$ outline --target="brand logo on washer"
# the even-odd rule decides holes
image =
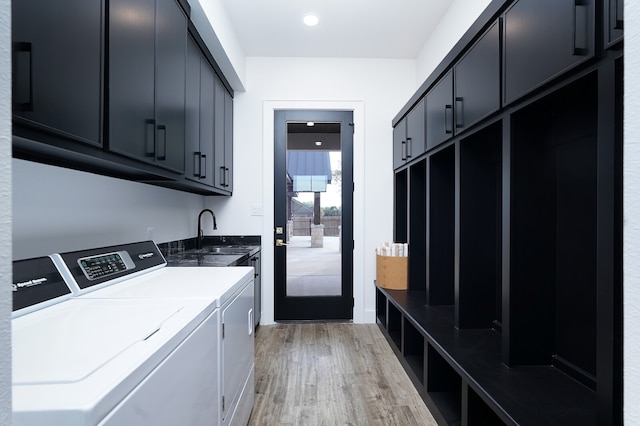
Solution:
[[[153,255],[155,254],[151,252],[149,253],[139,254],[138,256],[140,260],[144,259],[155,256]]]
[[[22,282],[14,283],[12,285],[14,293],[15,292],[19,290],[21,288],[25,288],[34,286],[42,284],[46,282],[48,278],[42,278],[34,279]]]

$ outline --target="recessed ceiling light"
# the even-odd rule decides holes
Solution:
[[[322,145],[322,141],[315,141],[315,145],[317,146],[321,146]]]
[[[311,127],[315,126],[315,123],[312,121],[308,121],[306,124],[306,126]]]
[[[314,26],[318,24],[319,20],[318,16],[317,16],[313,14],[308,14],[304,16],[303,21],[307,26]]]

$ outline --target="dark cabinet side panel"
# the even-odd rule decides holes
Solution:
[[[605,33],[605,46],[610,47],[623,39],[624,31],[624,10],[623,6],[624,0],[605,0],[605,6],[604,17],[605,21],[604,25]]]

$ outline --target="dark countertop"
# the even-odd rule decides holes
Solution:
[[[158,245],[167,262],[167,266],[198,266],[221,267],[247,265],[250,258],[261,250],[259,236],[257,241],[254,237],[219,237],[205,237],[203,240],[203,249],[196,249],[195,238],[168,243]]]

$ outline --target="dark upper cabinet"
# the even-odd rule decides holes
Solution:
[[[507,104],[519,98],[571,68],[593,57],[594,53],[594,12],[595,2],[588,0],[518,0],[504,13],[504,103]]]
[[[185,166],[185,93],[187,34],[187,20],[180,6],[173,0],[144,0],[133,3],[128,0],[110,0],[109,8],[109,150],[177,172],[184,172]]]
[[[624,24],[624,15],[623,0],[605,0],[605,11],[604,15],[605,21],[604,25],[605,31],[605,46],[610,47],[618,42],[622,40],[624,31],[623,32]]]
[[[407,154],[409,160],[417,157],[424,153],[426,149],[425,141],[426,137],[425,122],[425,101],[421,100],[408,114],[406,120],[406,132]]]
[[[225,118],[224,142],[225,146],[225,169],[226,174],[225,181],[225,189],[231,192],[233,189],[233,99],[230,93],[225,90],[225,106],[224,110]]]
[[[48,2],[32,0],[12,1],[13,83],[13,115],[15,123],[26,125],[57,134],[70,139],[98,146],[102,146],[101,127],[103,28],[102,0],[90,0],[79,2],[67,0]]]
[[[184,122],[186,65],[187,19],[180,5],[174,0],[157,0],[156,5],[156,132],[156,154],[157,164],[176,171],[185,172],[185,126]]]
[[[213,167],[214,147],[213,125],[214,121],[214,81],[215,75],[213,69],[202,53],[195,41],[189,36],[187,47],[186,107],[185,112],[185,178],[212,186],[214,173]]]
[[[419,103],[414,106],[404,119],[399,122],[393,130],[393,159],[394,169],[399,167],[419,156],[424,153],[426,148],[425,141],[426,136],[425,131],[425,101],[423,98]]]
[[[426,97],[426,148],[430,149],[438,145],[453,136],[454,126],[453,99],[453,75],[450,69],[429,92]]]
[[[400,167],[405,164],[407,160],[406,151],[406,116],[393,128],[393,166],[394,170]]]
[[[219,189],[232,192],[232,160],[233,156],[232,137],[232,100],[231,96],[220,80],[216,77],[215,82],[214,125],[214,186]]]
[[[454,67],[455,101],[455,133],[461,132],[500,108],[500,27],[497,21],[490,28]]]

